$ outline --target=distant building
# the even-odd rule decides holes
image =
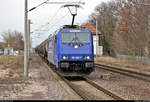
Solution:
[[[14,53],[13,47],[12,49],[8,44],[8,47],[5,47],[4,50],[4,55],[13,55]]]
[[[93,35],[94,51],[95,56],[96,54],[96,37],[97,39],[96,34],[96,28],[92,25],[87,23],[85,24],[84,24],[80,27],[85,28],[86,28],[92,31]],[[98,44],[97,53],[100,57],[101,56],[103,55],[103,51],[102,40],[102,34],[99,30],[98,32]]]
[[[4,42],[0,42],[0,55],[16,55],[16,56],[20,54],[21,53],[22,55],[23,51],[18,51],[16,50],[15,52],[13,48],[8,45],[7,46],[6,48],[6,44]]]

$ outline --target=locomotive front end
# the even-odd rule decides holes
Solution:
[[[61,30],[59,38],[61,39],[59,43],[59,45],[60,43],[58,56],[59,60],[58,65],[60,70],[64,72],[77,72],[90,73],[94,71],[94,60],[93,43],[93,38],[92,34],[89,30],[85,29],[78,30],[64,29],[62,30]]]

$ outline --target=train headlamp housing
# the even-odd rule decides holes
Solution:
[[[76,45],[75,44],[74,48],[78,48],[80,46]]]
[[[85,59],[89,60],[90,58],[90,56],[85,56]]]
[[[65,60],[68,59],[68,56],[63,56],[64,61]]]

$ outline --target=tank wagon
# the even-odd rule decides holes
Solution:
[[[41,43],[41,44],[36,47],[35,51],[39,54],[40,54],[45,58],[47,59],[47,53],[48,55],[47,51],[48,53],[48,47],[47,49],[48,45],[46,44],[48,44],[47,40],[49,39],[46,39],[46,40]]]
[[[87,29],[74,27],[76,28],[63,27],[57,31],[53,35],[49,36],[47,40],[45,40],[44,44],[41,44],[41,46],[37,47],[39,52],[39,47],[40,48],[43,48],[43,51],[40,51],[41,52],[44,54],[46,54],[48,62],[56,66],[55,68],[63,75],[66,76],[81,76],[88,75],[92,72],[94,71],[94,60],[93,41],[93,36],[91,31]],[[44,48],[42,47],[45,46]]]

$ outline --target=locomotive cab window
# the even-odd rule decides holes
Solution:
[[[62,35],[62,43],[90,43],[90,33],[88,32],[63,32]]]

